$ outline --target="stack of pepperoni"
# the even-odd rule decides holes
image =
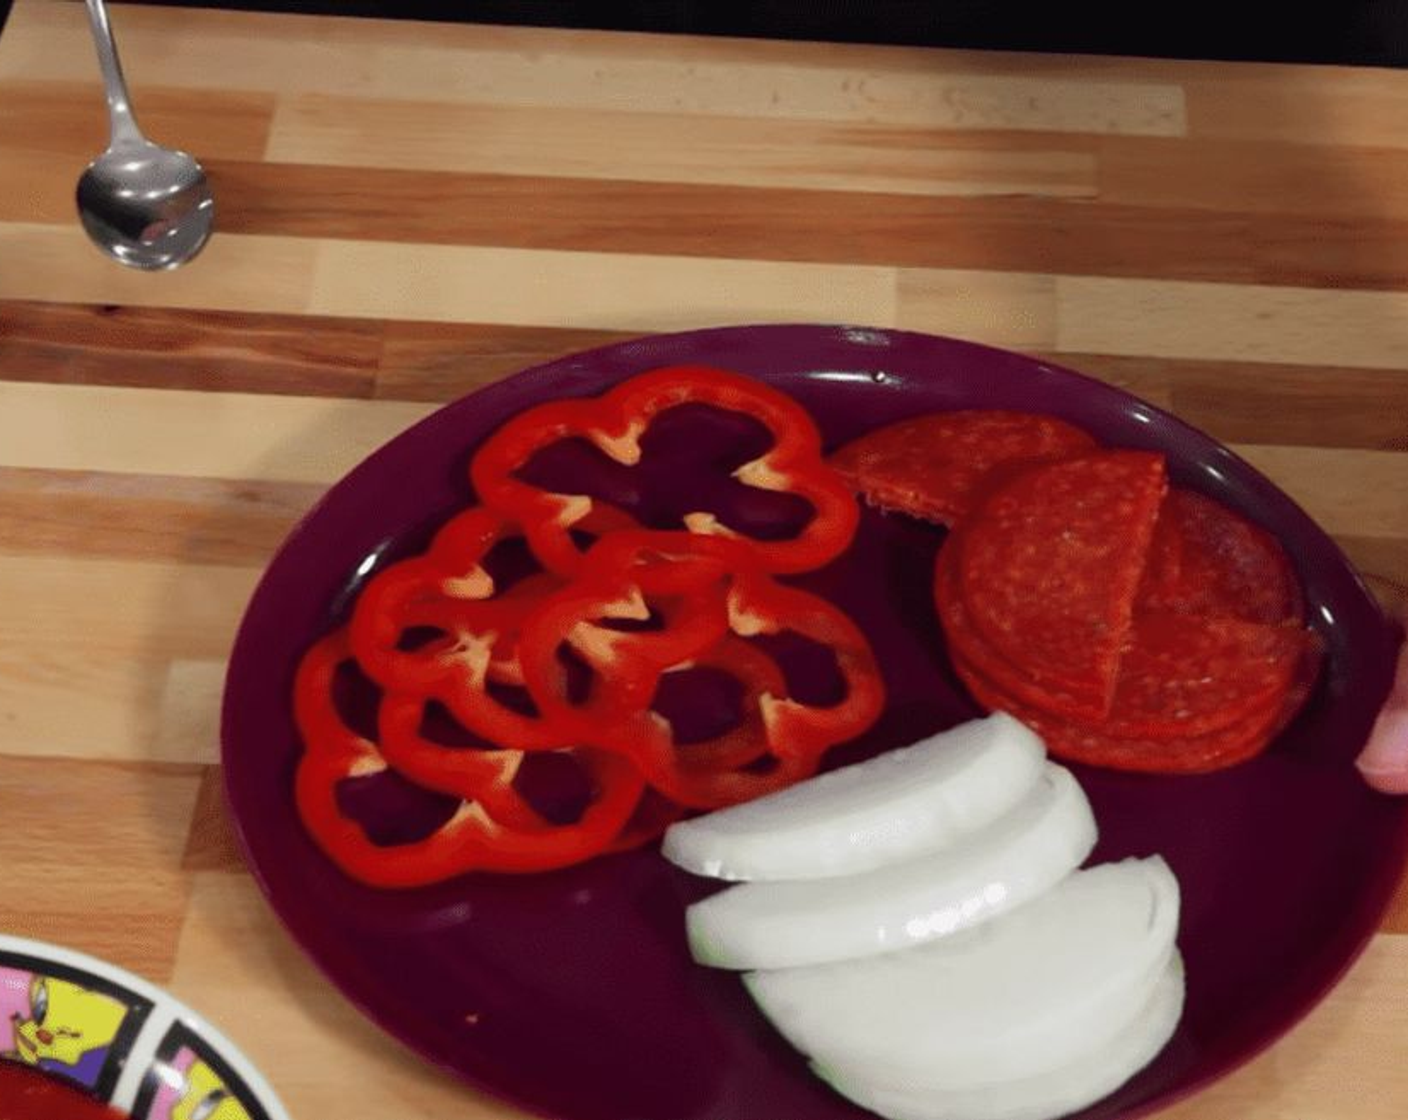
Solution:
[[[1318,644],[1306,626],[1299,582],[1275,538],[1214,500],[1168,483],[1163,456],[1143,451],[1101,449],[1087,433],[1052,417],[999,411],[962,411],[917,417],[871,433],[837,452],[832,463],[873,504],[946,524],[951,530],[936,564],[934,595],[954,669],[975,699],[986,708],[1006,710],[1039,731],[1056,757],[1126,770],[1195,773],[1227,767],[1260,753],[1306,701],[1318,664]]]
[[[305,748],[294,780],[298,808],[309,833],[344,871],[371,885],[412,887],[475,870],[534,872],[644,843],[685,811],[722,807],[776,790],[815,773],[826,750],[866,730],[884,707],[884,685],[865,636],[837,606],[774,578],[823,566],[849,547],[860,513],[848,487],[822,459],[820,436],[806,411],[783,393],[735,374],[701,367],[671,367],[630,378],[598,398],[552,401],[514,416],[477,450],[469,469],[479,502],[443,523],[427,551],[378,570],[359,592],[348,622],[306,651],[294,684],[295,719]],[[685,528],[647,527],[630,511],[582,494],[539,485],[522,476],[538,452],[567,440],[583,440],[623,467],[640,464],[642,437],[659,415],[684,404],[744,414],[768,428],[768,449],[731,473],[737,486],[796,496],[812,511],[795,536],[765,540],[730,529],[705,510],[683,516]],[[700,669],[731,677],[740,687],[736,722],[704,741],[685,741],[661,706],[674,680]],[[389,772],[401,783],[440,795],[446,812],[433,829],[375,829],[349,805],[348,784]],[[797,695],[768,642],[790,634],[823,648],[833,657],[842,694],[829,703]],[[565,806],[531,796],[526,778],[536,762],[576,774],[585,792]],[[373,712],[358,723],[338,683],[359,674]],[[513,579],[494,569],[495,550],[515,543],[530,564]]]

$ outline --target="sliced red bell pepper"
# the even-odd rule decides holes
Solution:
[[[456,515],[439,530],[427,553],[395,563],[372,577],[359,595],[350,620],[350,641],[358,662],[367,675],[387,690],[434,698],[444,703],[461,723],[484,738],[520,749],[540,749],[572,745],[566,733],[551,722],[513,710],[494,697],[486,687],[490,680],[519,684],[522,678],[515,651],[518,631],[529,611],[562,581],[545,573],[529,577],[500,594],[482,562],[498,542],[519,534],[515,523],[494,511],[478,506]],[[440,636],[414,650],[401,648],[407,632],[419,628],[440,631]]]
[[[726,582],[733,572],[727,561],[732,547],[690,534],[639,531],[610,534],[592,549],[581,566],[579,577],[547,598],[522,624],[517,651],[524,682],[540,712],[577,739],[600,740],[600,728],[643,716],[661,671],[706,652],[727,634]],[[565,642],[594,672],[592,692],[586,704],[574,704],[568,694],[568,674],[558,652]],[[645,622],[658,615],[658,629],[613,629],[610,621]]]
[[[764,697],[763,713],[774,755],[785,760],[793,756],[814,757],[827,748],[866,731],[882,713],[885,703],[885,687],[880,668],[863,633],[843,611],[824,599],[755,574],[743,573],[734,581],[728,601],[731,631],[744,637],[792,632],[831,649],[847,692],[837,704],[829,706],[807,705],[789,696]]]
[[[539,709],[572,728],[574,740],[626,755],[660,794],[690,808],[717,808],[779,789],[815,772],[824,750],[867,729],[883,707],[884,691],[878,667],[863,636],[841,611],[816,596],[782,586],[754,568],[726,565],[738,556],[727,544],[689,534],[640,532],[607,536],[588,555],[579,580],[558,592],[524,623],[518,647],[525,683]],[[669,723],[649,708],[663,673],[696,665],[715,666],[737,677],[745,686],[744,716],[740,725],[711,743],[678,747]],[[789,696],[785,678],[771,656],[728,632],[745,636],[794,631],[832,649],[847,690],[842,702],[828,709],[805,705]],[[597,671],[597,687],[584,704],[573,704],[567,696],[566,673],[557,651],[566,642]],[[642,633],[606,630],[598,620],[629,605],[643,618],[653,606],[663,621],[662,629]],[[771,767],[751,767],[771,755]]]
[[[581,558],[570,531],[602,503],[586,495],[545,491],[515,476],[538,451],[567,438],[584,438],[618,463],[633,465],[641,460],[641,437],[658,415],[680,405],[703,404],[749,416],[766,426],[774,441],[766,452],[732,472],[739,482],[759,489],[796,494],[812,504],[814,516],[796,538],[781,540],[756,540],[734,532],[704,510],[684,515],[685,526],[698,533],[737,537],[751,545],[757,564],[766,571],[790,573],[816,569],[846,550],[858,525],[859,507],[845,482],[822,458],[819,433],[806,410],[786,394],[753,379],[707,366],[677,366],[658,369],[630,378],[598,398],[554,401],[526,410],[501,427],[484,443],[471,462],[470,476],[481,502],[517,517],[541,563],[554,573],[573,574]]]
[[[380,845],[370,839],[361,825],[343,812],[337,790],[344,780],[385,771],[388,764],[377,744],[355,733],[341,718],[333,698],[334,674],[352,655],[345,629],[332,634],[310,648],[299,667],[294,688],[294,716],[304,744],[295,779],[295,797],[300,817],[321,849],[347,874],[372,886],[404,888],[442,881],[470,871],[528,872],[568,866],[606,851],[636,811],[644,784],[625,759],[602,751],[582,751],[580,757],[592,774],[598,796],[574,825],[542,824],[526,803],[506,812],[515,797],[510,768],[500,759],[485,765],[483,787],[466,779],[460,792],[467,796],[453,817],[428,837],[406,844]],[[488,805],[513,818],[513,823],[494,818]]]

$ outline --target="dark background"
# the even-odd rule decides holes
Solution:
[[[1291,0],[1268,3],[1240,0],[1211,4],[1191,0],[1116,4],[1055,0],[1044,3],[1021,3],[1005,0],[871,0],[862,3],[831,0],[755,0],[735,6],[726,0],[621,0],[615,3],[574,0],[286,0],[210,0],[205,6],[329,12],[393,17],[824,40],[1181,57],[1408,65],[1408,0],[1313,0],[1303,8]],[[155,0],[170,5],[184,0]]]
[[[168,6],[198,6],[569,27],[586,27],[758,37],[1197,58],[1314,62],[1408,66],[1408,0],[1312,0],[1302,8],[1293,1],[1225,0],[1217,5],[1200,0],[1111,3],[1065,0],[1031,3],[1024,0],[758,0],[738,6],[719,0],[287,0],[146,0]],[[10,0],[0,0],[2,14]]]

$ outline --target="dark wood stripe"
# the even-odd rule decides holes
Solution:
[[[11,301],[0,301],[0,369],[8,380],[349,397],[370,397],[381,350],[382,323],[366,320]]]
[[[223,204],[223,229],[242,232],[479,245],[750,258],[765,244],[769,259],[1024,271],[1286,285],[1334,284],[1377,289],[1408,288],[1408,260],[1381,247],[1408,240],[1408,199],[1398,219],[1351,206],[1352,183],[1326,190],[1324,210],[1270,213],[1250,198],[1217,196],[1219,209],[1178,204],[1188,173],[1180,175],[1172,151],[1144,173],[1171,177],[1176,184],[1163,205],[1048,198],[939,197],[441,173],[382,169],[280,165],[274,192],[266,165],[218,161],[211,168]],[[1198,186],[1195,197],[1213,188]]]
[[[567,354],[636,337],[630,332],[485,324],[458,324],[13,302],[0,302],[0,367],[11,380],[393,399],[430,402],[448,401],[530,366]],[[1408,451],[1408,371],[1047,352],[1036,355],[1100,378],[1174,412],[1223,441]]]
[[[190,88],[175,89],[143,85],[139,103],[143,130],[158,142],[198,152],[201,158],[260,159],[266,148],[277,95],[271,92],[240,92]],[[93,83],[0,80],[0,146],[77,158],[80,167],[104,148],[108,137],[108,121],[95,66]]]
[[[1408,219],[1408,149],[1364,146],[1289,143],[1272,140],[1111,136],[1096,138],[1099,196],[1105,202],[1153,207],[1170,206],[1269,216],[1279,221],[1282,214],[1355,220]],[[1313,135],[1325,122],[1307,122],[1307,135]],[[1382,246],[1364,245],[1366,255],[1380,251]]]
[[[324,491],[320,486],[290,483],[261,483],[0,467],[0,551],[150,560],[256,567],[264,565],[293,526]]]
[[[223,792],[221,767],[208,765],[202,774],[180,867],[187,872],[218,871],[243,871],[246,867],[226,804]]]
[[[211,161],[211,174],[221,202],[222,228],[229,232],[732,258],[967,268],[1244,281],[1252,276],[1247,220],[1200,210],[1156,209],[1057,199],[940,197],[465,174],[354,168]]]
[[[383,354],[376,382],[376,396],[394,399],[435,402],[448,401],[517,372],[565,355],[638,337],[638,333],[564,328],[546,328],[469,324],[387,322]]]
[[[1084,353],[1049,353],[1038,356],[1104,380],[1163,406],[1221,441],[1408,451],[1408,369],[1384,370],[1246,362],[1116,356]]]

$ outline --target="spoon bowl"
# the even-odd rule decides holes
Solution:
[[[213,226],[214,199],[201,164],[183,151],[168,149],[144,140],[113,145],[86,168],[77,185],[77,204],[81,222],[95,245],[124,265],[148,270],[171,269],[194,257],[208,240]]]
[[[171,269],[187,262],[201,250],[212,232],[215,210],[213,196],[202,166],[186,152],[159,146],[142,135],[133,113],[103,0],[87,0],[87,9],[105,85],[112,133],[108,149],[88,166],[80,178],[75,196],[82,226],[98,248],[122,264],[145,270]]]

